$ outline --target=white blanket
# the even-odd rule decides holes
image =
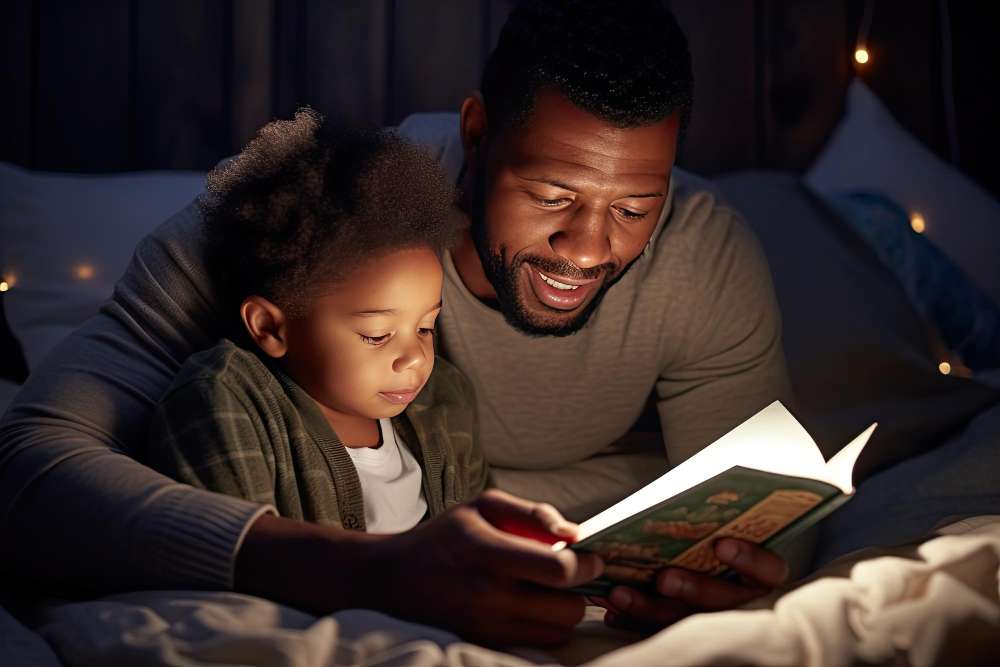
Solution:
[[[131,593],[88,602],[50,606],[39,631],[68,665],[267,665],[289,667],[360,665],[450,665],[466,667],[508,667],[557,661],[582,662],[590,651],[615,649],[586,663],[594,667],[658,665],[750,664],[771,665],[843,665],[897,661],[913,665],[952,664],[1000,664],[1000,517],[982,517],[956,523],[941,534],[899,555],[844,559],[792,590],[775,596],[771,607],[693,616],[641,642],[622,633],[606,633],[603,643],[594,618],[581,627],[581,640],[546,657],[525,653],[503,653],[472,645],[445,631],[405,622],[368,610],[350,610],[319,618],[257,598],[237,594],[173,591]]]

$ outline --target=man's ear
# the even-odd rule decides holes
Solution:
[[[288,348],[287,343],[287,319],[283,311],[276,305],[262,296],[254,295],[246,298],[241,305],[240,310],[241,317],[250,336],[262,351],[273,358],[282,358],[286,353]]]
[[[485,103],[480,93],[477,90],[464,99],[460,111],[460,134],[464,149],[465,165],[470,165],[476,162],[476,152],[481,149],[481,145],[485,140],[487,129],[487,117]]]

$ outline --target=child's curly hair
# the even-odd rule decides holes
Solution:
[[[212,279],[218,282],[228,305],[239,304],[247,295],[260,294],[293,315],[302,313],[319,287],[342,279],[361,263],[396,250],[427,246],[440,253],[455,241],[462,221],[453,208],[455,189],[429,153],[389,131],[337,131],[324,125],[323,116],[310,109],[301,109],[291,121],[274,121],[263,127],[239,156],[209,173],[207,191],[200,201],[206,238],[206,258]]]

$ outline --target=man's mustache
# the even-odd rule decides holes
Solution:
[[[564,259],[559,260],[527,255],[515,258],[515,268],[522,263],[527,262],[545,273],[580,281],[593,280],[606,276],[613,276],[618,267],[616,263],[608,263],[583,269]]]

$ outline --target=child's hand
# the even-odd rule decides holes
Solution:
[[[552,505],[528,501],[498,490],[490,490],[480,496],[472,503],[483,517],[495,527],[506,532],[550,544],[561,542],[572,543],[576,541],[578,525],[567,520]]]

